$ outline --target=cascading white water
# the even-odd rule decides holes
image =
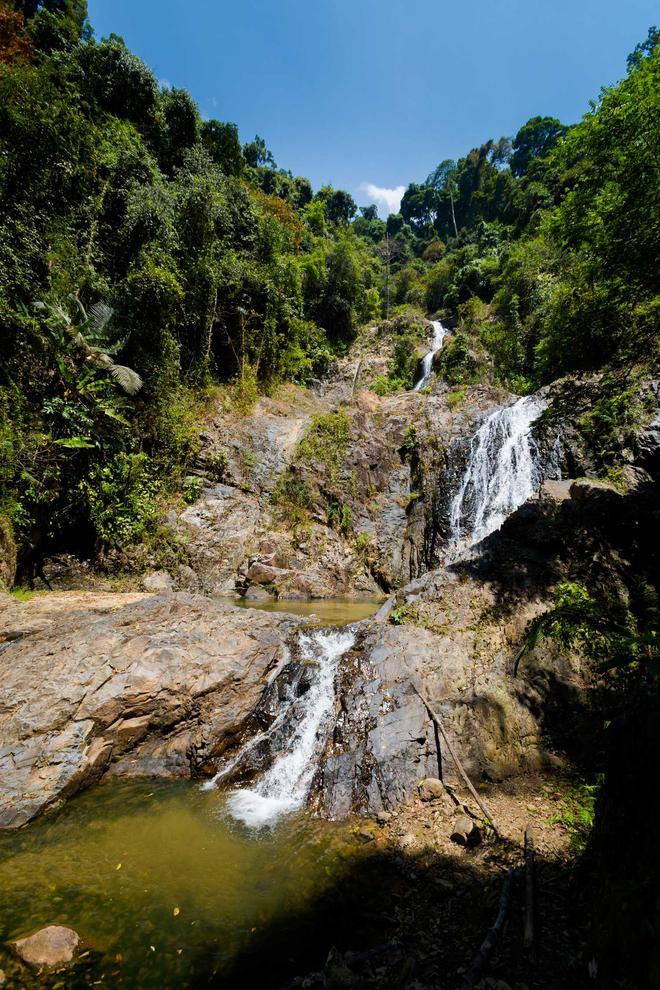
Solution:
[[[545,408],[545,404],[533,397],[524,397],[507,407],[498,409],[487,417],[472,438],[467,465],[459,487],[450,505],[450,557],[455,558],[462,550],[474,545],[499,528],[508,516],[531,497],[543,479],[538,459],[537,447],[531,432],[531,426]]]
[[[414,391],[419,391],[427,385],[430,380],[432,373],[435,354],[439,352],[449,331],[443,325],[440,321],[432,321],[433,333],[431,350],[422,358],[421,377],[414,386]]]
[[[354,645],[355,637],[351,629],[341,630],[321,630],[300,634],[300,649],[304,661],[317,665],[308,690],[289,710],[289,714],[297,719],[297,723],[283,753],[277,757],[271,766],[252,787],[236,789],[228,792],[228,809],[233,817],[252,827],[259,827],[273,823],[284,815],[304,806],[316,767],[316,758],[323,739],[323,731],[334,708],[334,681],[340,657]],[[279,720],[267,732],[259,735],[259,742],[270,733]],[[230,768],[225,768],[213,781],[226,774]],[[253,748],[257,739],[252,739],[246,746]]]

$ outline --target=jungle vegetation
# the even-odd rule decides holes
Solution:
[[[284,380],[306,384],[323,375],[364,326],[384,319],[404,321],[393,387],[410,386],[412,350],[421,315],[455,316],[459,324],[443,360],[450,385],[488,378],[523,392],[561,375],[652,361],[657,340],[659,64],[657,29],[629,56],[626,78],[599,95],[580,124],[570,127],[543,115],[526,122],[512,139],[489,140],[457,161],[442,161],[424,182],[409,185],[398,213],[382,221],[373,205],[359,209],[349,193],[327,186],[314,191],[308,180],[280,167],[261,136],[242,144],[234,123],[203,119],[187,91],[161,87],[151,70],[115,34],[99,41],[88,22],[85,0],[0,0],[0,509],[5,533],[13,533],[25,571],[48,552],[71,548],[94,556],[141,538],[154,526],[159,500],[181,487],[197,452],[200,411],[219,382],[231,390],[240,408]]]

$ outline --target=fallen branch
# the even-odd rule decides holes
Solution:
[[[353,379],[351,393],[351,397],[352,399],[355,395],[356,388],[363,362],[363,358],[360,358],[356,367]]]
[[[498,914],[494,924],[487,933],[461,985],[461,990],[471,990],[477,983],[488,962],[497,941],[506,917],[513,883],[514,869],[510,866],[507,871],[500,898]]]
[[[525,831],[524,843],[525,871],[525,901],[524,934],[523,940],[525,951],[533,957],[535,939],[534,920],[535,907],[534,902],[534,879],[535,853],[532,827],[528,826]]]
[[[450,741],[438,716],[432,708],[430,703],[414,683],[411,682],[414,690],[421,700],[427,710],[430,717],[437,727],[457,768],[464,780],[469,790],[483,814],[485,818],[489,821],[496,835],[500,835],[494,821],[492,813],[486,804],[476,791]]]

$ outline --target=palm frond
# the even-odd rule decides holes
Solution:
[[[133,370],[125,366],[112,363],[108,369],[115,380],[126,393],[130,395],[135,395],[142,387],[143,383],[139,374]]]
[[[91,306],[87,314],[90,327],[96,337],[101,336],[113,315],[114,311],[107,303],[100,301]]]

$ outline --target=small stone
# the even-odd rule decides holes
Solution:
[[[141,583],[142,587],[145,591],[157,594],[167,593],[173,591],[173,579],[166,571],[155,571],[143,576]]]
[[[177,581],[177,586],[185,590],[196,590],[200,584],[196,573],[190,566],[183,564],[178,568]]]
[[[254,561],[249,568],[246,576],[248,580],[254,584],[270,584],[275,582],[282,573],[282,570],[275,568],[270,565],[258,561]]]
[[[445,788],[442,782],[436,778],[427,778],[420,781],[418,785],[418,793],[421,801],[431,801],[444,798],[446,794]]]
[[[52,968],[68,964],[73,960],[80,943],[80,937],[74,930],[61,926],[48,926],[32,935],[13,943],[13,948],[22,960],[32,966]]]
[[[443,878],[436,877],[433,882],[435,886],[448,893],[453,893],[455,889],[455,885],[449,881]]]
[[[356,831],[356,835],[359,840],[363,842],[367,842],[374,841],[374,835],[372,831],[367,827],[363,826]]]
[[[376,816],[376,819],[379,825],[384,825],[392,820],[392,813],[387,811],[379,811]]]
[[[248,600],[260,601],[271,600],[273,596],[268,593],[265,588],[258,585],[250,585],[245,593],[245,599]]]
[[[481,840],[481,835],[480,831],[472,819],[465,815],[458,815],[455,820],[450,839],[460,845],[472,847],[477,845]]]
[[[347,990],[352,987],[356,986],[356,978],[346,964],[342,956],[334,946],[331,949],[324,967],[323,975],[325,987],[329,990]]]

